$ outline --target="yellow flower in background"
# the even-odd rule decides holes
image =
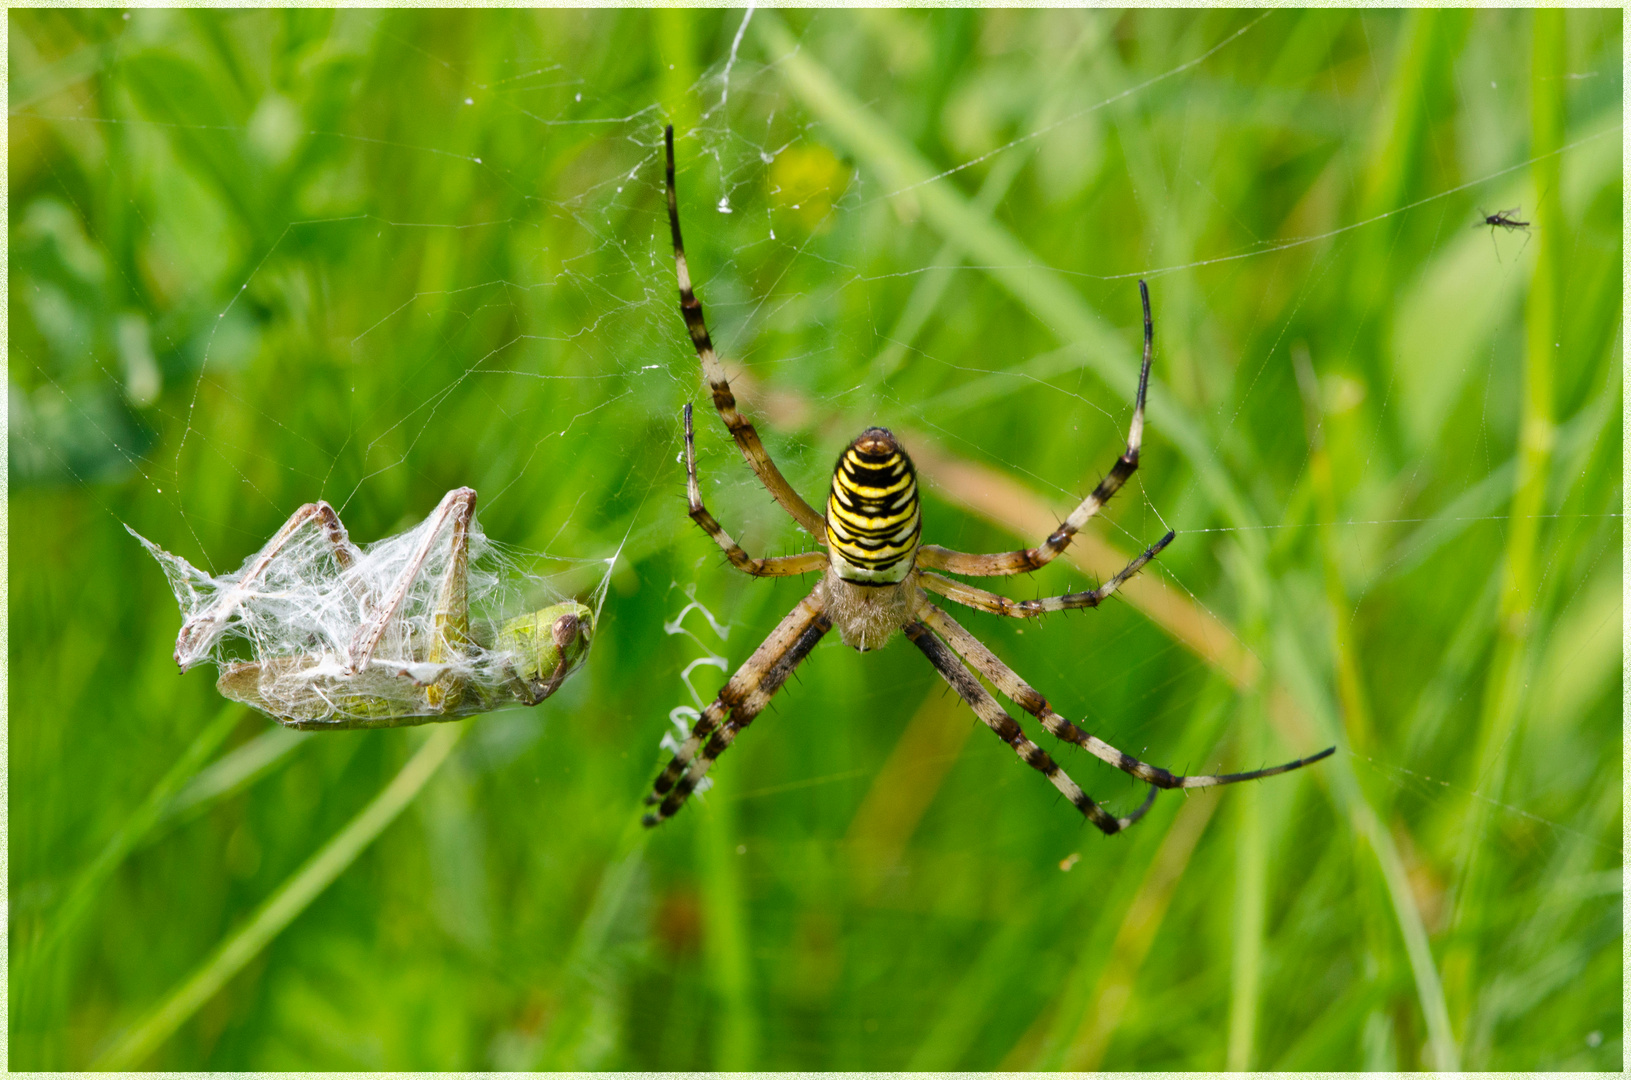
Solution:
[[[806,231],[813,232],[830,222],[833,203],[847,190],[853,179],[853,170],[845,164],[828,148],[818,143],[788,147],[779,153],[771,164],[769,172],[769,193],[772,203],[778,210],[791,213]]]

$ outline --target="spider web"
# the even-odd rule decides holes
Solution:
[[[774,509],[713,417],[678,311],[662,181],[662,125],[675,124],[679,202],[693,278],[722,357],[776,462],[816,506],[839,448],[868,423],[887,424],[935,460],[996,470],[1063,516],[1111,464],[1125,439],[1140,330],[1136,279],[1150,281],[1157,337],[1149,435],[1139,475],[1091,528],[1127,559],[1172,527],[1180,542],[1147,571],[1227,633],[1235,651],[1273,668],[1275,643],[1244,628],[1255,600],[1220,564],[1313,551],[1327,531],[1345,568],[1345,619],[1473,534],[1507,526],[1522,299],[1537,246],[1517,232],[1473,230],[1475,208],[1533,207],[1532,156],[1498,117],[1514,109],[1528,60],[1483,48],[1465,92],[1492,87],[1457,160],[1428,197],[1392,198],[1355,157],[1334,156],[1314,184],[1273,189],[1296,208],[1261,221],[1208,168],[1218,160],[1204,128],[1220,94],[1257,93],[1243,111],[1267,121],[1299,106],[1270,80],[1245,85],[1229,50],[1276,29],[1282,13],[1257,13],[1183,42],[1163,64],[1129,64],[1110,13],[1052,13],[1027,25],[994,19],[998,63],[937,103],[945,133],[930,151],[911,142],[912,104],[883,98],[836,103],[800,84],[804,63],[836,64],[838,34],[855,31],[903,66],[932,64],[889,28],[899,13],[818,13],[781,41],[763,27],[793,20],[754,10],[732,15],[705,69],[677,70],[662,104],[565,50],[523,48],[497,70],[474,70],[376,12],[346,12],[332,37],[342,52],[394,41],[403,78],[435,85],[440,105],[409,130],[366,111],[316,122],[270,91],[242,123],[145,107],[93,119],[65,114],[58,96],[25,97],[12,114],[131,143],[232,138],[273,169],[304,160],[294,213],[269,235],[235,242],[208,213],[175,232],[195,177],[153,181],[154,269],[185,301],[164,324],[119,311],[75,329],[73,287],[26,301],[45,355],[11,391],[12,480],[82,486],[136,474],[151,497],[142,532],[215,574],[233,567],[271,534],[233,519],[278,522],[302,502],[327,498],[363,541],[402,531],[453,485],[475,486],[488,529],[547,598],[666,587],[665,628],[689,650],[667,667],[669,717],[682,725],[770,625],[709,549],[666,582],[631,571],[685,543],[679,406],[696,401],[700,471],[708,507],[754,556],[805,550],[810,541]],[[1043,632],[987,621],[977,629],[1074,717],[1112,717],[1116,744],[1137,755],[1166,746],[1199,700],[1183,643],[1149,644],[1140,620],[1108,613],[1092,631],[1058,619]],[[1537,576],[1556,593],[1555,636],[1535,659],[1536,711],[1595,702],[1568,674],[1583,662],[1602,689],[1601,640],[1620,613],[1613,551],[1588,541],[1619,508],[1570,499],[1563,485],[1544,518],[1579,541]],[[1444,779],[1417,759],[1452,736],[1440,717],[1477,689],[1467,671],[1440,673],[1416,696],[1405,752],[1353,753],[1355,768],[1405,800],[1476,799],[1555,834],[1581,831],[1574,802],[1491,799],[1463,774]],[[13,209],[14,247],[47,253],[86,296],[116,293],[132,271],[76,225],[88,211],[70,193]],[[1579,217],[1618,168],[1619,70],[1610,62],[1573,74],[1602,85],[1562,148],[1563,204]],[[1558,475],[1584,473],[1614,439],[1621,375],[1616,359],[1566,389],[1555,453]],[[978,519],[978,493],[927,469],[926,541],[980,550],[1038,542]],[[1409,277],[1387,302],[1355,297],[1353,322],[1314,347],[1305,312],[1333,308],[1328,291],[1360,269]],[[1321,521],[1309,479],[1322,437],[1349,462],[1341,520]],[[1396,299],[1385,369],[1364,370],[1346,354]],[[1331,78],[1387,92],[1368,41]],[[1323,590],[1315,556],[1287,586],[1287,608],[1312,610]],[[1063,593],[1088,585],[1078,565],[1005,592]],[[131,45],[164,40],[165,13],[136,12]],[[1059,199],[1058,238],[1014,207]],[[502,146],[472,144],[464,114],[506,132]],[[1081,638],[1091,633],[1095,676],[1084,688]],[[1052,309],[1025,282],[1070,294]],[[1227,760],[1165,763],[1210,772]],[[796,781],[847,781],[849,769]],[[867,121],[897,130],[880,145]]]
[[[387,144],[433,176],[520,195],[521,215],[487,218],[479,211],[429,221],[376,209],[289,220],[203,327],[144,327],[126,315],[111,331],[121,372],[104,360],[99,371],[139,406],[156,395],[154,350],[197,351],[173,449],[141,454],[145,436],[108,422],[101,403],[39,367],[50,394],[23,395],[11,418],[23,477],[61,471],[82,480],[123,468],[139,472],[172,513],[172,543],[191,537],[201,566],[233,559],[205,549],[186,496],[193,473],[222,466],[237,473],[238,503],[293,509],[268,491],[298,488],[339,508],[425,471],[426,447],[457,439],[475,410],[492,409],[504,448],[478,478],[483,508],[506,510],[517,484],[553,469],[580,442],[616,446],[615,432],[639,424],[663,429],[657,453],[615,463],[625,506],[556,558],[600,566],[621,529],[638,548],[664,545],[673,523],[672,490],[678,400],[695,395],[697,372],[679,330],[661,194],[661,126],[677,120],[681,211],[693,244],[693,270],[723,354],[748,385],[789,387],[803,408],[834,417],[878,417],[928,435],[956,454],[1002,467],[1065,508],[1090,476],[1052,467],[953,423],[990,402],[1024,396],[1072,418],[1054,460],[1108,461],[1124,431],[1128,403],[1092,375],[1107,370],[1074,342],[990,342],[953,354],[897,310],[954,273],[990,275],[1004,268],[973,264],[958,237],[926,237],[916,196],[929,186],[984,171],[982,196],[999,199],[1027,163],[1091,173],[1108,129],[1162,96],[1197,94],[1208,64],[1272,17],[1263,12],[1156,74],[1109,87],[1083,74],[1109,44],[1110,18],[1073,20],[1053,48],[1062,63],[1035,95],[1043,104],[998,115],[974,93],[946,104],[960,162],[905,184],[874,175],[788,85],[785,69],[798,57],[749,38],[751,9],[738,22],[723,57],[680,93],[684,116],[619,92],[557,56],[518,60],[489,77],[459,71],[457,62],[399,38],[409,61],[446,77],[464,108],[499,109],[525,130],[583,129],[584,158],[570,175],[545,187],[514,164],[461,146],[456,111],[408,145],[354,123],[348,131],[302,129],[286,101],[269,94],[247,124],[249,140],[269,156],[302,142],[335,144],[338,155]],[[1181,156],[1150,175],[1128,177],[1141,213],[1156,224],[1142,261],[1045,262],[1047,273],[1080,286],[1122,340],[1121,369],[1129,372],[1138,316],[1130,279],[1150,278],[1157,298],[1157,397],[1175,374],[1160,354],[1188,348],[1165,318],[1164,281],[1189,279],[1201,268],[1260,263],[1304,246],[1318,249],[1286,312],[1240,331],[1261,344],[1237,355],[1239,391],[1209,410],[1223,436],[1256,404],[1263,378],[1286,378],[1295,343],[1286,339],[1302,303],[1353,250],[1356,235],[1406,215],[1435,231],[1434,249],[1510,255],[1476,287],[1506,297],[1522,281],[1522,249],[1506,234],[1486,242],[1462,226],[1466,201],[1532,206],[1521,175],[1531,162],[1492,145],[1468,150],[1480,174],[1417,199],[1304,235],[1261,237],[1237,219],[1235,243],[1174,262],[1163,248],[1162,219],[1181,214],[1180,184],[1216,201]],[[245,311],[258,294],[286,288],[287,259],[328,237],[389,253],[407,236],[541,235],[548,229],[554,248],[529,252],[502,278],[460,270],[434,289],[390,282],[322,328],[358,368],[391,365],[402,392],[368,403],[350,401],[342,374],[338,409],[289,419],[235,385],[231,374],[257,350],[275,346]],[[1169,525],[1184,533],[1313,528],[1313,522],[1217,521],[1192,491],[1158,502],[1138,484],[1105,524],[1132,551]],[[763,502],[718,436],[702,456],[707,494],[754,544],[784,550],[804,543],[789,526],[738,511]],[[22,211],[21,238],[51,246],[88,281],[119,274],[53,202]],[[318,449],[319,473],[260,454],[220,421],[230,404]],[[1415,398],[1383,386],[1369,441],[1391,424],[1420,430],[1434,421],[1419,397],[1451,398],[1455,385],[1430,387]],[[834,438],[811,450],[772,435],[773,451],[812,502],[823,487]],[[1446,527],[1502,520],[1497,512],[1449,515],[1395,514],[1342,522],[1351,536],[1426,522]],[[64,406],[106,446],[88,466],[47,427]],[[310,200],[333,210],[385,202],[322,174]],[[1599,155],[1619,129],[1611,119],[1590,126],[1561,152],[1571,160]],[[138,140],[150,125],[212,135],[216,124],[156,124],[127,116],[94,121]],[[461,355],[461,331],[488,321],[509,322],[478,355]],[[564,517],[536,521],[531,536],[569,532],[583,509],[575,503]],[[1430,321],[1436,296],[1405,300],[1402,323]],[[1486,412],[1470,441],[1493,472]],[[898,228],[911,238],[888,246],[856,239]],[[393,35],[382,18],[358,14],[363,34]],[[159,40],[163,23],[143,16],[130,33]],[[400,342],[436,326],[410,358],[396,355]],[[32,310],[42,327],[62,322],[47,299]],[[540,328],[528,316],[544,307],[571,313]],[[1356,388],[1338,376],[1322,392],[1339,400]],[[525,409],[507,408],[502,396],[524,386]],[[822,334],[828,311],[850,315]],[[1612,371],[1599,393],[1614,396]]]
[[[1304,235],[1260,236],[1236,217],[1233,242],[1174,261],[1159,223],[1185,213],[1184,185],[1217,202],[1182,156],[1127,179],[1139,213],[1153,223],[1146,249],[1120,261],[1094,254],[1065,264],[1027,250],[1054,277],[1082,290],[1121,345],[1114,362],[1044,333],[953,352],[926,330],[948,286],[1002,273],[954,234],[933,237],[918,196],[931,185],[982,179],[973,201],[1000,202],[1025,167],[1091,176],[1115,127],[1164,99],[1199,94],[1209,64],[1272,17],[1260,13],[1154,74],[1120,83],[1086,74],[1111,43],[1109,17],[1069,20],[1050,47],[1058,63],[1025,106],[991,105],[974,90],[945,104],[958,164],[905,182],[866,167],[831,116],[790,90],[787,69],[801,57],[750,35],[751,9],[737,23],[722,57],[679,92],[680,115],[599,82],[597,74],[552,56],[511,60],[505,71],[479,77],[361,13],[352,32],[398,40],[408,62],[445,79],[458,106],[502,111],[524,132],[581,129],[581,158],[561,181],[543,186],[516,163],[462,145],[456,108],[406,142],[353,122],[343,131],[302,128],[287,99],[264,97],[246,127],[251,147],[274,160],[299,145],[332,144],[334,159],[386,145],[429,177],[520,196],[506,217],[463,212],[432,219],[365,208],[385,203],[329,165],[311,183],[307,201],[322,207],[269,239],[213,318],[190,326],[147,327],[127,314],[113,329],[115,362],[98,366],[138,406],[157,396],[156,350],[196,355],[184,409],[160,422],[180,427],[172,448],[141,453],[151,427],[109,420],[110,406],[40,367],[44,390],[14,404],[11,424],[19,474],[89,478],[133,469],[171,511],[169,538],[208,568],[236,559],[207,549],[187,495],[193,474],[225,467],[237,475],[233,502],[287,511],[286,488],[329,499],[341,511],[422,476],[438,445],[457,441],[482,409],[495,418],[494,452],[476,480],[484,510],[502,512],[580,444],[614,447],[632,426],[659,429],[653,444],[597,452],[623,479],[611,489],[622,506],[586,526],[581,500],[557,499],[565,514],[533,520],[529,537],[575,535],[572,550],[545,549],[546,558],[595,568],[627,537],[631,559],[671,542],[678,402],[696,394],[697,372],[678,323],[661,185],[663,123],[677,120],[680,200],[698,286],[723,356],[754,397],[763,386],[783,387],[803,422],[875,417],[924,435],[957,456],[998,466],[1038,491],[1062,514],[1092,477],[1075,463],[1113,458],[1128,416],[1125,387],[1104,387],[1105,372],[1131,373],[1137,314],[1132,278],[1152,280],[1157,312],[1156,441],[1164,383],[1205,375],[1164,362],[1189,347],[1166,318],[1165,284],[1211,268],[1258,264],[1307,246],[1317,250],[1285,313],[1243,323],[1235,391],[1201,412],[1225,438],[1257,403],[1264,379],[1285,379],[1297,343],[1287,339],[1302,304],[1354,250],[1359,235],[1405,215],[1435,231],[1434,249],[1496,254],[1500,270],[1483,269],[1477,288],[1504,297],[1522,282],[1522,248],[1497,235],[1491,248],[1462,225],[1466,201],[1532,206],[1522,173],[1532,163],[1494,146],[1469,149],[1480,174],[1417,199]],[[410,235],[435,245],[468,234],[511,236],[522,252],[502,277],[459,268],[436,287],[393,281],[333,313],[321,329],[358,369],[389,366],[401,392],[360,403],[342,375],[330,387],[338,407],[291,417],[246,393],[232,376],[257,351],[278,346],[247,310],[261,295],[288,301],[291,260],[336,238],[385,260]],[[1140,481],[1100,523],[1130,552],[1171,526],[1183,533],[1316,529],[1316,523],[1226,520],[1194,488],[1159,499]],[[757,488],[716,433],[702,437],[705,496],[755,549],[795,550],[808,544],[790,525],[767,517]],[[50,200],[22,212],[22,239],[52,246],[89,281],[121,274]],[[1070,430],[1050,432],[1051,460],[973,422],[981,408],[1018,398],[1070,419]],[[1503,520],[1488,513],[1384,515],[1341,523],[1350,538],[1411,525],[1438,525],[1441,535],[1400,545],[1394,563],[1409,563],[1467,524]],[[813,503],[824,486],[835,437],[809,448],[772,426],[772,452]],[[1393,424],[1419,430],[1433,423],[1419,397],[1453,398],[1454,384],[1412,396],[1384,386],[1368,441]],[[240,411],[317,451],[293,466],[234,437]],[[213,137],[221,126],[123,117],[95,121],[137,141],[151,126]],[[1619,129],[1606,119],[1563,148],[1569,158],[1598,156]],[[60,437],[64,409],[104,446],[87,451]],[[1488,473],[1500,465],[1491,456],[1487,411],[1471,439]],[[210,268],[196,236],[166,238],[190,250],[173,258]],[[1356,385],[1338,374],[1321,389],[1341,407]],[[1404,324],[1432,319],[1432,295],[1403,311]],[[162,40],[162,20],[144,15],[129,33]],[[1205,608],[1169,558],[1159,571]],[[42,327],[62,322],[47,299],[32,310]],[[865,240],[898,229],[908,238],[890,244]],[[554,242],[526,251],[526,238],[547,235]],[[1071,674],[1056,660],[1053,682]]]

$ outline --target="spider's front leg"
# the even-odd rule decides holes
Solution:
[[[972,673],[922,621],[914,621],[905,627],[905,634],[926,656],[945,680],[995,734],[1012,748],[1022,761],[1043,774],[1092,824],[1108,835],[1117,833],[1137,822],[1152,805],[1156,792],[1153,786],[1142,805],[1127,817],[1119,818],[1108,813],[1086,794],[1042,749],[1025,737],[1023,731]],[[933,609],[925,600],[923,607]]]
[[[687,403],[683,410],[689,515],[725,552],[731,564],[739,570],[754,576],[788,576],[812,572],[825,568],[828,557],[819,552],[810,552],[792,556],[752,559],[723,529],[703,504],[696,465],[691,403]]]
[[[826,544],[825,521],[791,486],[768,455],[754,427],[739,411],[723,367],[713,347],[700,302],[694,292],[683,245],[676,196],[673,127],[668,125],[665,130],[667,205],[674,251],[682,315],[709,386],[715,407],[750,466],[771,495],[793,518],[822,544]]]
[[[729,747],[739,731],[748,726],[832,625],[818,590],[801,601],[728,681],[716,699],[701,714],[688,737],[656,780],[646,802],[658,806],[642,820],[650,828],[676,813],[721,753]]]
[[[1144,424],[1145,403],[1153,351],[1153,325],[1147,284],[1140,280],[1139,285],[1143,309],[1144,327],[1143,355],[1133,417],[1125,451],[1110,471],[1055,531],[1038,547],[998,554],[977,555],[958,552],[936,545],[924,545],[918,552],[917,560],[920,567],[972,576],[991,576],[1010,575],[1032,571],[1049,563],[1069,545],[1074,536],[1117,493],[1138,467]]]

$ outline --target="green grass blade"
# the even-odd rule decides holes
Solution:
[[[726,799],[713,799],[701,808],[703,820],[697,834],[702,875],[702,900],[704,911],[704,956],[721,1011],[712,1027],[715,1038],[712,1049],[714,1065],[720,1071],[739,1072],[758,1067],[761,1029],[758,1004],[753,991],[752,956],[745,916],[742,879],[745,850],[739,844],[734,803]],[[726,780],[737,771],[731,767],[723,772]]]
[[[473,486],[506,586],[492,617],[589,591],[622,544],[593,664],[553,707],[477,720],[393,825],[137,1066],[240,1070],[1036,1069],[1094,1062],[1109,1068],[1612,1070],[1620,1065],[1623,517],[1623,20],[1616,10],[1569,8],[1562,78],[1532,65],[1534,11],[1140,9],[172,11],[12,11],[12,297],[10,535],[9,1063],[33,1072],[87,1067],[167,1000],[387,786],[430,735],[307,737],[244,718],[165,799],[143,802],[226,705],[203,672],[176,682],[174,594],[123,521],[215,574],[239,565],[304,502],[331,500],[359,545],[399,532],[457,483]],[[1135,480],[1045,573],[982,583],[1017,599],[1105,581],[1169,524],[1181,538],[1102,609],[1022,623],[974,612],[969,628],[1062,714],[1143,760],[1184,771],[1285,760],[1331,744],[1358,703],[1370,716],[1343,755],[1293,776],[1189,797],[1217,803],[1157,930],[1133,903],[1185,802],[1165,793],[1135,831],[1102,838],[1001,744],[904,644],[860,656],[833,637],[724,760],[719,789],[649,835],[635,820],[677,705],[709,697],[754,648],[805,586],[740,578],[685,514],[679,402],[696,399],[701,481],[712,514],[755,556],[804,550],[711,413],[676,298],[662,125],[680,133],[678,196],[694,284],[746,415],[800,490],[823,492],[841,443],[869,424],[890,425],[917,460],[927,542],[986,552],[1038,543],[1119,451],[1140,337],[1134,271],[1150,277],[1156,341],[1148,450]],[[1531,284],[1555,288],[1551,445],[1538,512],[1517,512]],[[1530,631],[1514,683],[1493,675],[1516,520],[1529,527]],[[1010,714],[1090,795],[1129,810],[1144,792],[1115,767],[1053,740],[1012,701]],[[1557,219],[1539,207],[1531,89],[1562,103]],[[1326,460],[1309,456],[1293,356],[1316,369]],[[1227,510],[1194,448],[1210,452],[1240,508]],[[1475,784],[1488,720],[1501,775]]]
[[[1260,789],[1257,784],[1242,784],[1233,795],[1235,803],[1232,816],[1236,833],[1234,918],[1226,1069],[1235,1072],[1249,1071],[1253,1064],[1262,977],[1267,880],[1267,863]],[[1263,756],[1257,750],[1262,732],[1261,695],[1250,695],[1249,722],[1240,729],[1241,751],[1237,756],[1241,768],[1248,769]]]
[[[225,941],[193,974],[176,987],[164,1001],[93,1062],[92,1069],[120,1071],[138,1067],[232,977],[236,974],[346,869],[369,844],[408,806],[448,757],[468,727],[462,724],[439,725],[387,787],[259,908],[244,926]]]
[[[1553,152],[1562,144],[1565,60],[1563,11],[1537,11],[1534,15],[1531,97],[1535,187],[1542,192],[1535,213],[1539,250],[1526,308],[1526,344],[1516,474],[1503,567],[1497,645],[1487,678],[1472,788],[1498,800],[1514,729],[1522,710],[1528,642],[1534,629],[1537,574],[1535,562],[1551,458],[1556,436],[1553,420],[1553,369],[1559,331],[1557,317],[1562,252],[1557,243],[1564,232],[1559,189],[1561,162]],[[1483,799],[1469,799],[1462,839],[1463,882],[1457,896],[1457,920],[1469,896],[1477,891],[1475,871],[1488,805]]]
[[[1066,1050],[1062,1067],[1069,1072],[1091,1072],[1099,1069],[1134,991],[1136,981],[1196,847],[1219,803],[1216,797],[1185,800],[1162,842],[1115,937],[1091,999]]]
[[[1138,364],[1131,340],[1115,332],[1065,282],[988,215],[977,210],[909,144],[879,120],[793,39],[783,23],[772,12],[759,12],[753,24],[772,52],[777,69],[804,106],[825,122],[835,137],[894,189],[911,188],[926,218],[948,241],[953,241],[1064,342],[1084,349],[1090,365],[1114,392],[1130,400],[1136,387]],[[1201,493],[1216,502],[1237,527],[1258,523],[1254,514],[1216,458],[1201,424],[1178,404],[1158,375],[1152,374],[1147,409],[1150,421],[1181,449],[1202,478]],[[1129,313],[1134,310],[1129,282]]]
[[[23,952],[14,976],[20,993],[25,993],[38,969],[77,926],[90,907],[97,893],[125,858],[146,839],[151,831],[163,820],[177,795],[193,779],[246,713],[243,707],[234,703],[222,709],[213,722],[203,729],[142,803],[108,841],[96,858],[80,872],[62,903],[35,944]]]
[[[1515,457],[1496,466],[1483,478],[1466,488],[1437,511],[1421,520],[1412,531],[1400,539],[1373,579],[1362,583],[1355,591],[1361,595],[1382,582],[1405,577],[1423,565],[1435,554],[1462,536],[1474,524],[1496,515],[1509,498],[1514,485],[1518,461]],[[1557,429],[1555,457],[1566,458],[1587,454],[1601,437],[1603,425],[1613,414],[1618,395],[1605,393],[1583,407]]]
[[[617,921],[634,893],[645,868],[645,850],[652,831],[642,826],[638,814],[631,813],[577,932],[563,968],[559,1000],[563,1002],[562,1012],[551,1021],[536,1068],[543,1072],[584,1068],[586,1045],[598,1008],[602,1008],[614,961],[609,947]]]
[[[1317,774],[1330,790],[1341,814],[1374,854],[1401,935],[1427,1029],[1432,1068],[1451,1072],[1459,1068],[1460,1053],[1450,1020],[1442,982],[1432,952],[1423,918],[1394,839],[1366,797],[1353,770],[1353,754],[1341,751],[1324,762],[1331,767]],[[1277,667],[1295,693],[1318,719],[1323,730],[1335,734],[1341,725],[1321,680],[1310,671],[1301,643],[1292,631],[1295,622],[1286,616],[1281,623]]]
[[[944,243],[914,287],[888,335],[888,340],[874,364],[880,380],[887,381],[903,364],[912,345],[929,321],[951,282],[964,253],[961,245],[949,238]],[[1002,159],[986,179],[974,201],[974,206],[979,212],[989,214],[999,203],[1023,164],[1023,159],[1015,155]]]
[[[936,1007],[936,1019],[904,1067],[909,1072],[945,1072],[957,1068],[979,1033],[980,1024],[1003,989],[1003,981],[1011,972],[1015,957],[1028,953],[1037,911],[1057,910],[1065,901],[1068,882],[1063,874],[1045,894],[1035,897],[1028,909],[1003,922],[1002,927],[983,944],[978,955]]]
[[[888,341],[874,365],[880,380],[887,381],[904,362],[908,351],[937,308],[965,253],[963,245],[954,237],[948,237],[915,286],[889,334]],[[973,211],[989,217],[1001,202],[1028,160],[1025,155],[1016,153],[998,157],[970,207]],[[1068,53],[1061,59],[1056,78],[1060,80],[1083,50],[1096,48],[1102,43],[1105,23],[1093,22],[1084,29]],[[1044,129],[1055,118],[1061,98],[1049,93],[1025,126],[1032,129]]]
[[[1540,569],[1537,564],[1548,477],[1555,443],[1553,384],[1561,333],[1558,317],[1564,253],[1560,245],[1566,229],[1561,207],[1561,160],[1555,152],[1562,144],[1566,118],[1564,92],[1567,56],[1563,10],[1544,10],[1533,13],[1531,87],[1531,153],[1539,157],[1533,167],[1538,199],[1534,216],[1539,248],[1525,312],[1526,334],[1515,482],[1502,565],[1502,580],[1494,653],[1487,673],[1462,826],[1452,926],[1458,926],[1484,904],[1483,846],[1492,802],[1501,799],[1532,672],[1532,644],[1539,620]],[[1458,958],[1469,966],[1477,960],[1464,941],[1457,944]]]
[[[170,802],[164,811],[163,820],[169,822],[185,814],[195,812],[210,803],[238,792],[269,772],[312,736],[311,732],[293,730],[279,726],[273,727],[199,772]]]
[[[1005,1057],[1002,1068],[1046,1070],[1096,1068],[1125,1010],[1125,991],[1130,987],[1164,918],[1172,893],[1213,810],[1202,805],[1210,800],[1159,800],[1148,817],[1123,837],[1130,847],[1113,887],[1094,893],[1087,907],[1098,914],[1078,948],[1077,958],[1049,1008]],[[1213,672],[1194,701],[1180,759],[1215,758],[1219,732],[1225,724],[1234,689],[1220,673]],[[1100,1007],[1108,1003],[1114,1015],[1099,1016]]]

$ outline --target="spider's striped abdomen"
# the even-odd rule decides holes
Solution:
[[[841,579],[859,584],[882,585],[901,583],[912,568],[920,534],[921,514],[913,464],[890,432],[880,427],[864,431],[842,454],[835,469],[826,514],[826,532],[833,567]]]

